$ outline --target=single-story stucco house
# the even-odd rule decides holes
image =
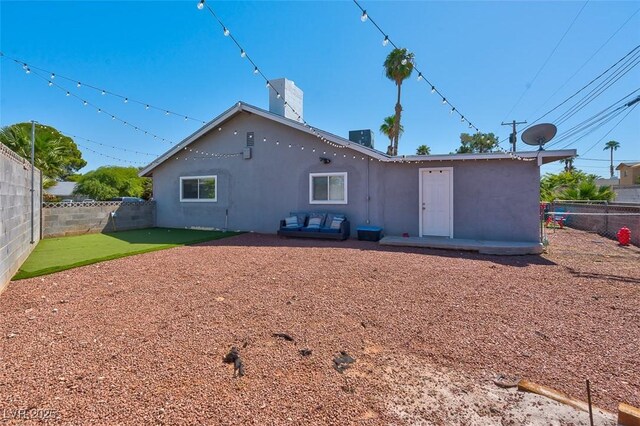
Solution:
[[[540,243],[539,196],[540,165],[575,156],[576,150],[520,152],[517,156],[534,161],[515,159],[507,153],[497,153],[390,157],[372,148],[372,131],[350,132],[352,141],[306,125],[284,104],[294,105],[295,111],[302,115],[302,92],[289,80],[281,79],[270,82],[283,96],[277,98],[271,88],[269,111],[239,102],[205,125],[143,169],[139,175],[153,177],[153,195],[157,205],[157,225],[164,227],[198,227],[276,233],[281,219],[296,211],[343,213],[351,223],[352,238],[358,225],[381,226],[386,235],[437,236],[452,238]]]

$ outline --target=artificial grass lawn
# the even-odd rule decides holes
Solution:
[[[236,232],[230,232],[161,228],[149,228],[136,230],[124,231],[112,233],[92,234],[46,239],[41,240],[12,280],[16,280],[34,277],[112,259],[189,244],[208,241],[238,235]]]

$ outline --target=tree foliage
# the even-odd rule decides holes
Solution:
[[[45,183],[45,187],[50,186],[57,181],[64,180],[86,165],[86,163],[72,138],[64,135],[51,126],[36,124],[35,139],[35,166],[42,172]],[[0,131],[0,141],[23,158],[30,160],[31,156],[31,123],[19,123],[3,127]]]
[[[555,174],[549,173],[545,174],[541,180],[540,185],[541,200],[550,202],[556,199],[571,200],[613,200],[615,194],[609,186],[598,186],[595,182],[598,176],[575,169],[571,171],[565,171]]]
[[[418,146],[416,152],[417,155],[430,155],[430,147],[426,145],[423,144],[423,145]]]
[[[461,133],[460,138],[461,145],[455,152],[459,154],[466,153],[483,153],[490,152],[498,146],[498,140],[493,133],[482,133],[478,132],[471,135],[467,133]]]
[[[388,155],[392,155],[389,153],[393,152],[395,133],[395,116],[389,116],[384,119],[383,123],[380,127],[380,132],[388,137],[390,141],[390,144],[387,150]],[[403,125],[398,125],[399,136],[400,137],[404,131]]]
[[[398,143],[400,135],[402,106],[400,102],[401,98],[401,88],[403,81],[410,77],[414,67],[414,54],[407,51],[407,48],[395,48],[388,55],[383,64],[386,77],[394,82],[397,87],[397,99],[395,107],[395,112],[394,129],[392,133],[393,139],[387,154],[392,155],[397,155],[398,151]]]
[[[102,166],[95,170],[85,173],[78,181],[74,193],[83,195],[98,200],[107,200],[114,197],[120,197],[124,196],[139,197],[143,195],[145,188],[145,180],[150,180],[147,178],[142,178],[138,176],[138,168],[134,167],[110,166]]]

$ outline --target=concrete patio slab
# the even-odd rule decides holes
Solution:
[[[517,255],[540,254],[543,250],[542,244],[533,242],[494,241],[486,240],[464,239],[441,237],[408,237],[386,236],[380,240],[379,244],[389,246],[399,246],[443,249],[472,251],[476,251],[481,254],[502,255]]]

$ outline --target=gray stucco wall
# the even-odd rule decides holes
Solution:
[[[40,172],[36,169],[35,173],[34,212],[34,244],[31,243],[31,165],[0,143],[0,293],[2,292],[12,277],[29,255],[40,239],[41,183]]]
[[[92,233],[106,232],[155,227],[155,201],[126,203],[118,202],[99,202],[88,204],[76,204],[46,203],[43,209],[43,217],[44,221],[43,232],[43,238]]]
[[[275,233],[280,219],[292,211],[328,211],[345,213],[351,222],[353,236],[357,226],[368,224],[382,226],[388,235],[399,235],[406,232],[413,236],[419,233],[419,169],[431,167],[454,167],[454,237],[520,241],[539,241],[539,169],[535,162],[508,160],[407,163],[385,163],[365,158],[351,150],[331,147],[313,136],[243,111],[190,146],[193,152],[183,151],[153,170],[154,199],[157,203],[157,226],[225,228],[225,216],[228,211],[228,229]],[[348,205],[315,205],[309,203],[309,172],[348,172]],[[179,202],[179,177],[199,175],[218,175],[218,202]],[[220,153],[238,153],[245,147],[247,131],[255,134],[251,160],[242,157],[216,158],[196,154],[195,150]],[[326,157],[332,160],[330,164],[321,163],[318,157]]]

